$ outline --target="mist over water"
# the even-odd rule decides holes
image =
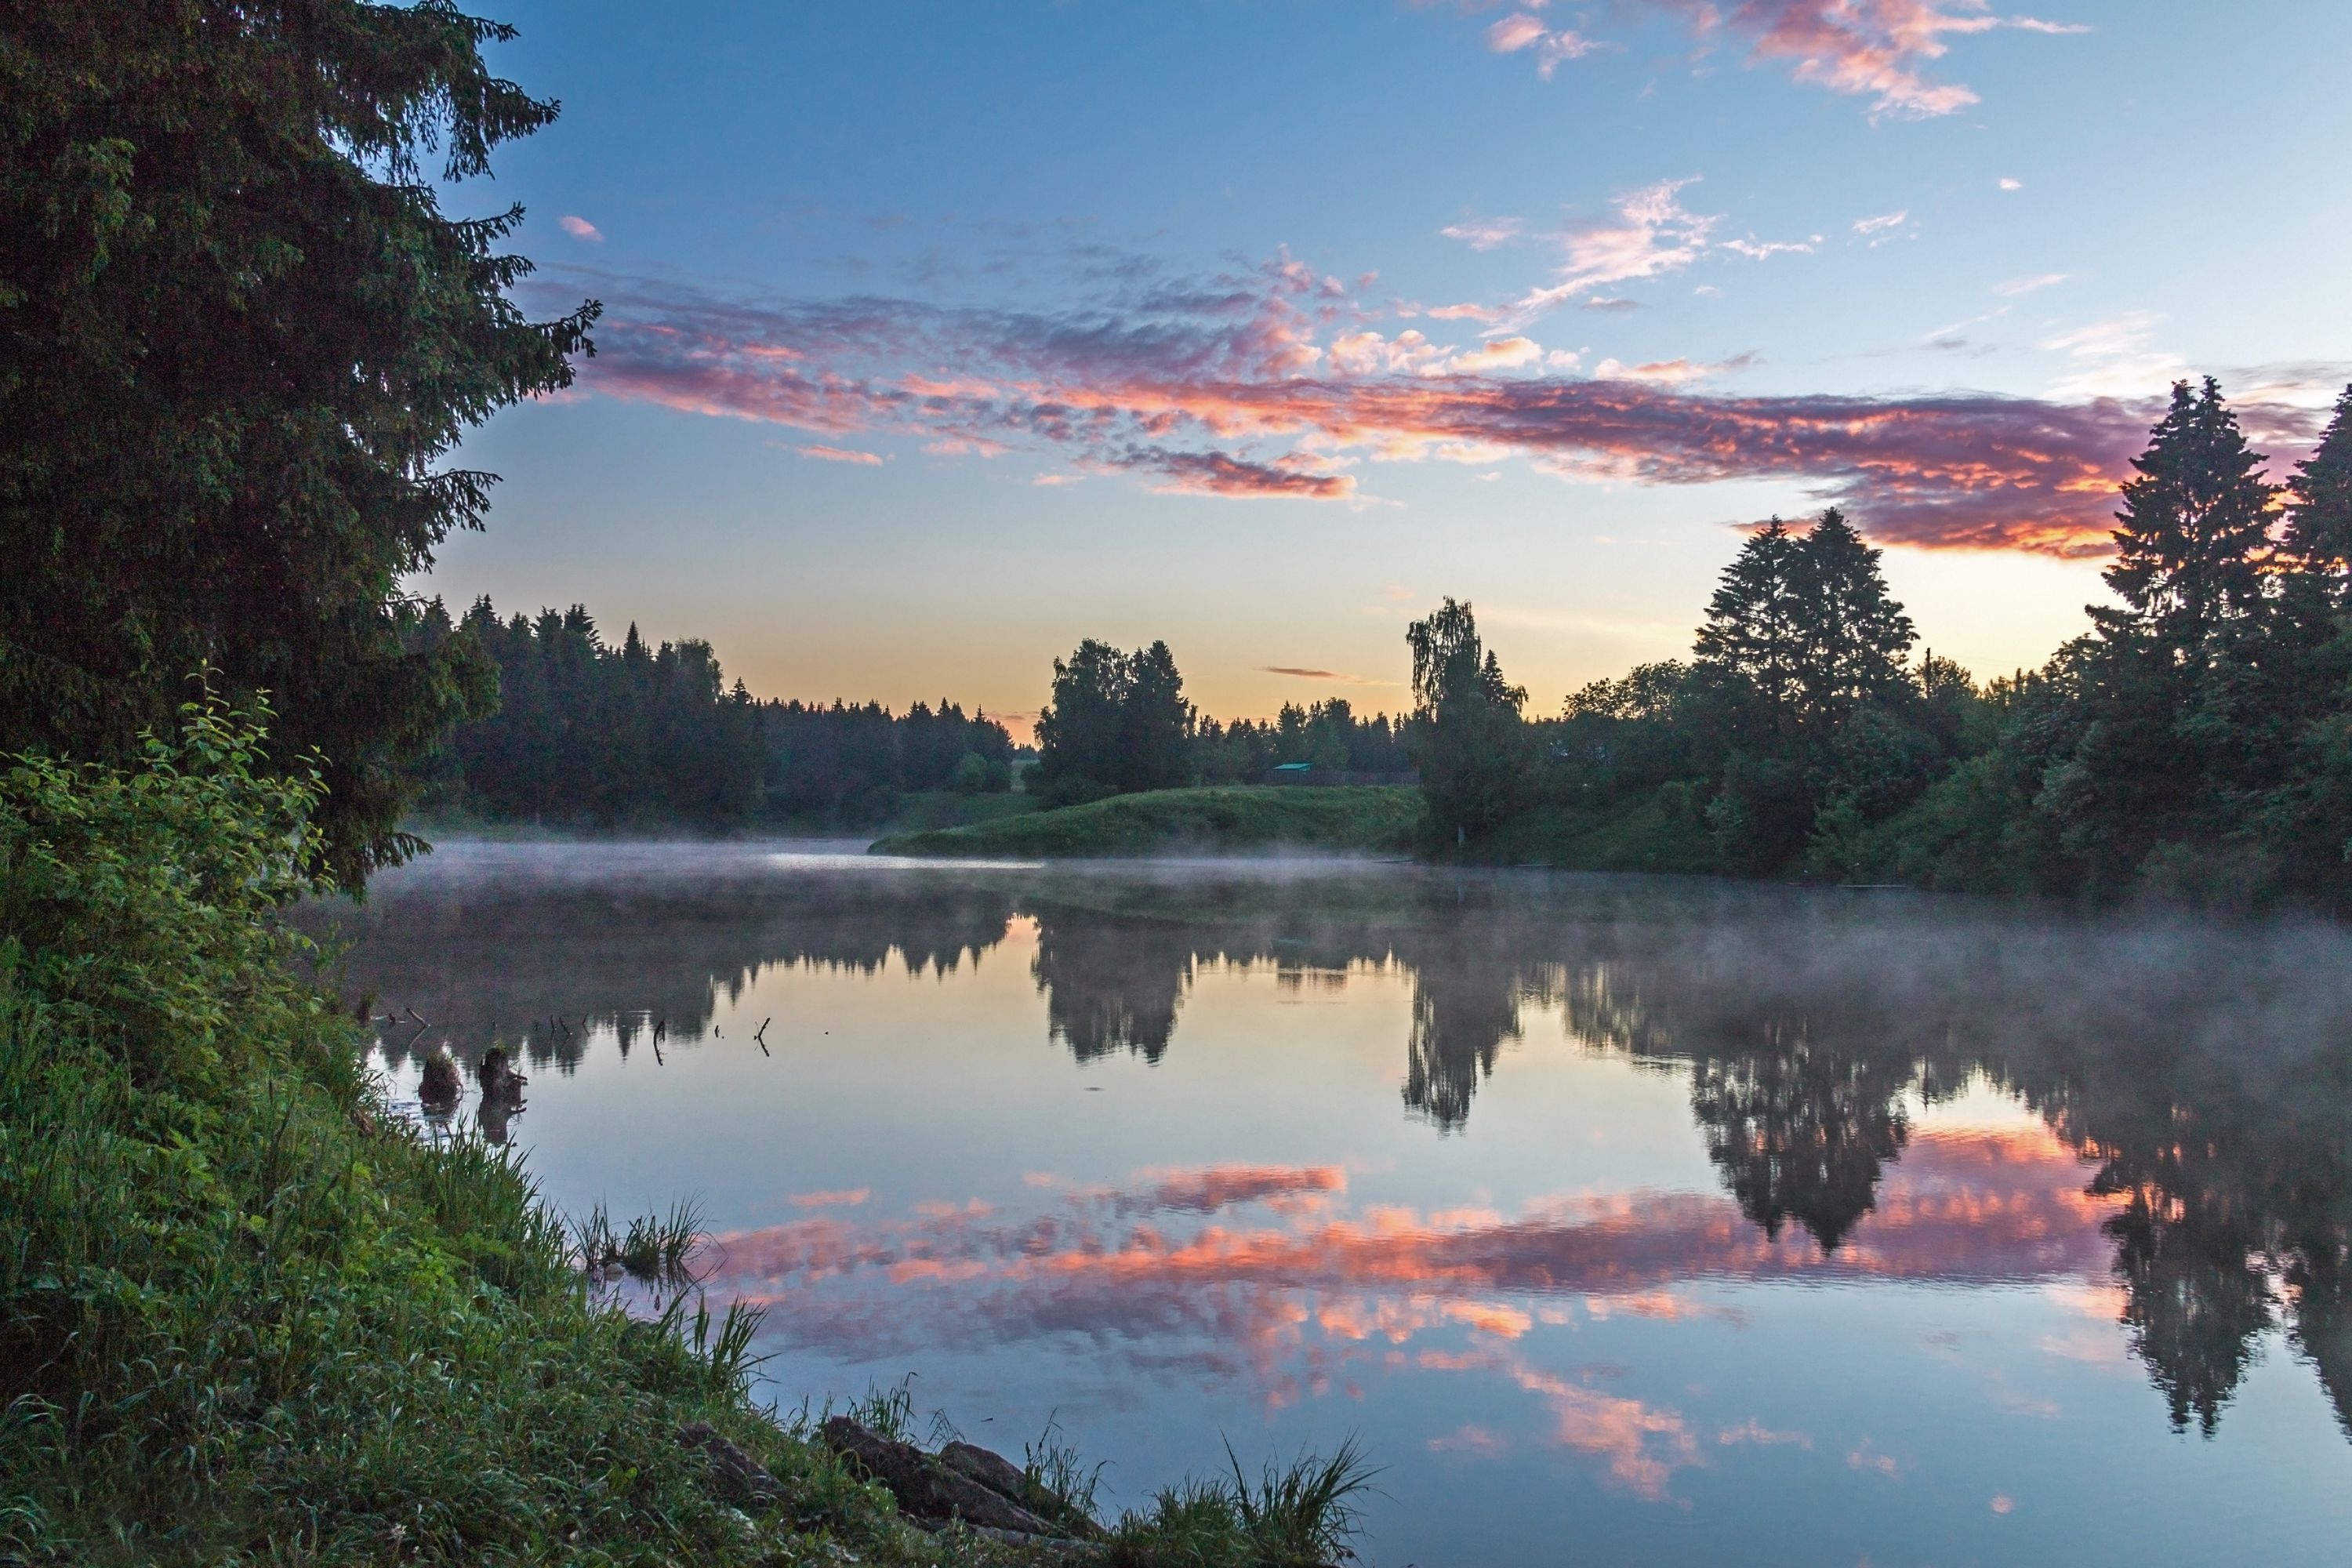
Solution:
[[[715,1233],[707,1288],[766,1303],[771,1392],[786,1404],[916,1374],[915,1400],[1010,1453],[1057,1418],[1127,1500],[1187,1468],[1361,1435],[1384,1466],[1368,1554],[1376,1563],[2337,1561],[2352,1513],[2352,941],[2335,928],[2090,919],[1956,900],[1318,861],[1071,868],[882,863],[826,847],[455,845],[380,882],[366,905],[309,912],[350,938],[345,988],[376,995],[382,1067],[412,1101],[421,1051],[520,1044],[531,1077],[525,1110],[499,1123],[561,1206],[642,1210],[696,1196]]]

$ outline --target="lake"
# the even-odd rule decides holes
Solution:
[[[382,1029],[379,1066],[413,1108],[420,1052],[445,1039],[471,1062],[496,1036],[528,1056],[527,1106],[496,1125],[564,1211],[646,1212],[694,1198],[715,1241],[700,1258],[710,1297],[764,1304],[767,1394],[787,1406],[898,1384],[974,1440],[1013,1454],[1056,1422],[1124,1503],[1181,1474],[1360,1439],[1381,1467],[1362,1552],[1379,1565],[2344,1563],[2352,1529],[2352,937],[2329,928],[2081,917],[1909,895],[1312,861],[1043,868],[896,863],[821,846],[449,844],[342,910],[348,986],[431,1022]]]

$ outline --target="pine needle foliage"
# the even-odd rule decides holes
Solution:
[[[444,185],[487,175],[494,149],[549,124],[557,109],[492,73],[481,50],[512,33],[440,0],[48,0],[0,13],[0,748],[135,764],[144,731],[172,731],[185,671],[204,662],[236,701],[272,691],[286,757],[316,758],[321,844],[347,884],[418,847],[395,826],[414,787],[409,772],[451,722],[495,706],[495,672],[467,638],[423,639],[402,580],[425,568],[451,530],[481,526],[493,476],[443,466],[463,432],[505,405],[567,385],[597,307],[533,322],[510,297],[531,268],[502,247],[521,222],[520,207],[468,218],[442,211]]]

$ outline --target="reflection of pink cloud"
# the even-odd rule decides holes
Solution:
[[[867,1221],[845,1208],[723,1238],[712,1291],[771,1305],[766,1334],[856,1361],[887,1360],[923,1346],[1025,1343],[1075,1336],[1156,1375],[1246,1380],[1270,1406],[1317,1396],[1346,1384],[1349,1366],[1499,1376],[1541,1401],[1547,1440],[1601,1463],[1617,1484],[1645,1499],[1670,1500],[1674,1475],[1723,1447],[1811,1443],[1807,1436],[1749,1422],[1694,1431],[1681,1415],[1596,1388],[1610,1368],[1561,1375],[1532,1359],[1545,1331],[1623,1312],[1664,1321],[1738,1314],[1699,1300],[1708,1279],[2031,1282],[2093,1314],[2114,1305],[2105,1277],[2112,1245],[2100,1227],[2116,1203],[2085,1195],[2085,1164],[2046,1130],[1920,1129],[1882,1182],[1875,1208],[1832,1256],[1793,1231],[1769,1238],[1717,1193],[1637,1193],[1547,1201],[1509,1218],[1481,1208],[1432,1214],[1389,1205],[1348,1207],[1341,1167],[1222,1165],[1142,1173],[1117,1189],[1086,1188],[1042,1173],[1024,1179],[1038,1208],[1009,1211],[978,1200],[919,1205],[905,1217]],[[1902,1465],[1867,1446],[1855,1451],[1857,1468],[1899,1477]],[[1435,1446],[1470,1454],[1492,1451],[1465,1428]]]
[[[1163,1174],[1126,1191],[1068,1194],[1055,1206],[1022,1217],[971,1205],[927,1205],[910,1220],[853,1226],[842,1217],[812,1218],[723,1237],[726,1261],[712,1288],[776,1303],[781,1332],[871,1359],[910,1332],[961,1342],[997,1342],[1073,1330],[1139,1347],[1188,1341],[1208,1363],[1270,1354],[1270,1336],[1314,1321],[1333,1342],[1408,1339],[1451,1322],[1511,1339],[1567,1318],[1558,1306],[1672,1319],[1692,1310],[1673,1285],[1709,1278],[2073,1282],[2105,1279],[2110,1244],[2098,1227],[2114,1204],[2084,1195],[2081,1163],[2046,1132],[1919,1131],[1883,1183],[1875,1210],[1832,1256],[1791,1231],[1773,1240],[1717,1194],[1633,1194],[1552,1205],[1509,1219],[1465,1210],[1451,1226],[1390,1205],[1339,1215],[1302,1208],[1268,1226],[1180,1222],[1255,1203],[1277,1216],[1287,1198],[1344,1192],[1337,1168],[1225,1167]],[[1146,1212],[1166,1221],[1116,1227]]]
[[[1703,1463],[1696,1440],[1679,1415],[1573,1383],[1507,1353],[1480,1351],[1463,1355],[1427,1351],[1417,1363],[1430,1370],[1496,1372],[1544,1400],[1553,1419],[1552,1441],[1562,1447],[1606,1460],[1612,1477],[1643,1498],[1655,1501],[1664,1499],[1675,1470]]]
[[[1439,1452],[1465,1452],[1489,1458],[1505,1451],[1507,1445],[1502,1437],[1486,1427],[1473,1424],[1461,1426],[1454,1432],[1428,1439],[1428,1449]]]
[[[870,1194],[870,1188],[861,1187],[855,1189],[818,1192],[793,1195],[788,1201],[795,1206],[806,1208],[859,1205],[866,1201]]]
[[[1328,1194],[1346,1191],[1346,1172],[1336,1166],[1304,1167],[1222,1165],[1166,1173],[1145,1173],[1157,1178],[1146,1192],[1124,1202],[1131,1207],[1205,1213],[1234,1205],[1255,1203],[1302,1194]]]
[[[1355,477],[1338,470],[1351,451],[1387,460],[1493,460],[1511,453],[1563,477],[1665,485],[1790,480],[1849,509],[1879,542],[2087,554],[2106,550],[2116,484],[2143,444],[2151,407],[2105,398],[2069,403],[1963,393],[1892,397],[1800,395],[1727,396],[1672,384],[1700,368],[1663,362],[1588,378],[1557,374],[1463,375],[1456,353],[1411,331],[1391,339],[1349,325],[1318,349],[1316,331],[1334,310],[1322,284],[1278,268],[1180,291],[1128,317],[1050,317],[883,301],[755,308],[629,286],[609,289],[611,314],[582,378],[597,391],[690,412],[780,424],[825,436],[888,429],[992,451],[1023,442],[1057,450],[1085,469],[1138,472],[1163,489],[1219,496],[1347,500],[1358,494]],[[2309,412],[2241,405],[2265,440],[2308,434]],[[1591,256],[1563,289],[1655,258]],[[905,359],[971,367],[953,379],[922,380],[900,373]],[[1635,203],[1643,224],[1672,218],[1671,188]],[[1498,344],[1469,353],[1522,362],[1526,351]]]
[[[1723,1429],[1717,1435],[1717,1443],[1725,1446],[1756,1445],[1760,1446],[1793,1445],[1808,1450],[1813,1447],[1811,1436],[1801,1432],[1777,1430],[1766,1427],[1753,1416],[1740,1426]]]

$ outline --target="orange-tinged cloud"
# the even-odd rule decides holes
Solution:
[[[1731,396],[1685,384],[1746,363],[1607,364],[1605,376],[1538,369],[1532,341],[1511,335],[1464,352],[1409,330],[1391,337],[1361,326],[1322,281],[1287,262],[1189,289],[1132,317],[942,309],[897,300],[756,308],[635,285],[606,288],[611,312],[582,379],[596,391],[693,413],[783,425],[824,437],[887,430],[984,452],[1041,447],[1088,472],[1132,472],[1156,490],[1222,497],[1349,501],[1361,494],[1349,462],[1460,460],[1486,467],[1509,455],[1568,479],[1683,487],[1743,480],[1789,481],[1848,510],[1878,542],[2085,555],[2108,550],[2116,487],[2144,444],[2152,406],[2103,396],[2073,403],[1969,393],[1887,396],[1795,394]],[[1668,183],[1624,197],[1622,234],[1578,256],[1553,292],[1590,290],[1603,278],[1669,267],[1705,238]],[[2307,434],[2309,412],[2242,403],[2240,412],[2267,439]],[[962,364],[953,376],[908,376],[898,361]],[[803,451],[873,465],[878,457],[831,445]]]

